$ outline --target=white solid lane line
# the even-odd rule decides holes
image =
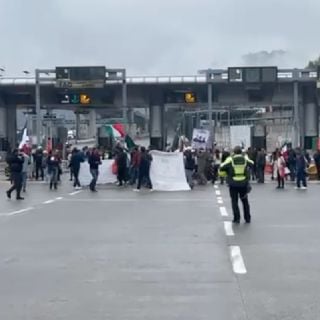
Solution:
[[[228,221],[224,221],[224,226],[225,232],[227,236],[234,236],[234,230],[233,232],[232,222]]]
[[[69,195],[73,196],[74,195],[78,194],[78,193],[82,192],[82,190],[78,190],[80,191],[77,191],[69,193]]]
[[[220,190],[216,190],[215,192],[217,196],[220,196],[221,195],[221,191]]]
[[[29,207],[24,209],[18,210],[4,215],[7,216],[12,216],[18,214],[24,213],[30,211],[34,209],[34,207]]]
[[[220,210],[221,216],[226,217],[228,217],[228,213],[225,207],[221,207],[219,208]]]
[[[246,274],[247,272],[242,255],[241,256],[241,251],[239,246],[230,246],[230,252],[231,260],[233,268],[234,273],[239,274]]]

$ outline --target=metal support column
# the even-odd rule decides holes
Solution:
[[[128,109],[127,102],[127,87],[126,74],[126,70],[123,70],[122,77],[123,75],[122,84],[122,102],[123,120],[125,124],[128,124],[128,116],[127,107]]]
[[[211,82],[210,83],[210,78],[208,74],[207,73],[208,89],[208,119],[210,127],[210,133],[212,146],[213,144],[215,139],[214,135],[213,122],[213,105],[212,101],[213,93],[213,86]]]
[[[41,139],[42,124],[41,113],[41,109],[40,90],[40,78],[39,80],[40,73],[38,69],[36,69],[35,72],[35,93],[36,113],[36,129],[37,145],[39,145],[40,146],[42,142]]]
[[[80,114],[79,112],[75,112],[76,118],[76,141],[77,143],[79,139],[80,141]]]

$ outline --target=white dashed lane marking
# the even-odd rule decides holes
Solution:
[[[224,226],[225,232],[227,236],[234,236],[234,230],[233,232],[232,222],[228,221],[224,221]]]
[[[243,257],[242,258],[241,250],[239,246],[233,245],[234,246],[229,246],[231,263],[232,263],[233,272],[236,274],[246,274],[247,272]],[[231,236],[235,236],[234,230],[233,229],[233,225],[231,221],[223,221],[224,224],[224,228],[226,236],[230,237]],[[218,204],[223,204],[223,198],[221,194],[221,191],[219,190],[217,184],[213,187],[216,189],[215,192],[217,199]],[[225,206],[220,206],[219,208],[221,216],[225,218],[229,216],[227,210]]]
[[[4,214],[4,216],[10,217],[15,215],[18,214],[24,213],[30,211],[34,209],[34,207],[31,207],[27,208],[11,212]]]
[[[246,274],[247,272],[244,262],[241,252],[240,247],[238,246],[230,246],[230,252],[231,260],[233,268],[234,273],[239,274]]]
[[[73,196],[74,195],[78,194],[82,192],[80,189],[79,191],[77,191],[69,193],[69,195]]]
[[[219,208],[220,210],[221,216],[226,217],[228,217],[228,213],[225,207],[221,207]]]
[[[46,200],[48,201],[44,201],[43,204],[50,204],[54,202],[56,200]]]

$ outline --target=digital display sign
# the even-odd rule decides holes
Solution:
[[[228,78],[229,82],[242,82],[243,80],[243,69],[241,68],[229,68],[228,71]]]
[[[277,82],[277,77],[278,71],[277,67],[233,67],[228,69],[228,81],[230,82],[253,83],[273,83]]]
[[[100,88],[104,87],[106,78],[106,68],[102,66],[96,66],[94,67],[56,67],[56,87],[63,88]]]
[[[261,68],[262,72],[261,77],[262,77],[261,81],[266,83],[267,82],[277,82],[278,76],[278,71],[277,67],[265,67]]]

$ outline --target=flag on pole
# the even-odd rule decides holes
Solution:
[[[108,134],[115,139],[123,138],[125,136],[125,132],[123,126],[120,124],[117,124],[113,125],[107,125],[106,124],[105,129],[107,133]]]
[[[136,145],[129,135],[127,135],[126,134],[125,139],[126,148],[129,150],[134,149],[132,148],[136,147]]]
[[[26,126],[23,130],[23,132],[20,144],[19,145],[19,149],[23,149],[26,145],[27,147],[29,143],[29,138],[27,134],[27,129]]]

